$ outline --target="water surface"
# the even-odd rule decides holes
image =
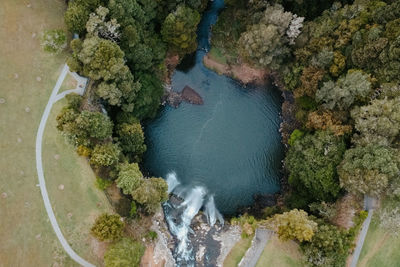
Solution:
[[[223,1],[214,0],[210,11],[205,13],[199,26],[198,34],[199,49],[195,56],[195,65],[189,69],[177,70],[172,77],[172,89],[180,92],[186,84],[196,90],[203,97],[204,105],[198,106],[184,103],[177,109],[170,107],[164,107],[157,118],[146,127],[146,137],[148,148],[145,158],[145,165],[152,174],[165,178],[168,173],[175,172],[182,187],[189,188],[200,186],[205,188],[208,196],[214,196],[216,207],[224,214],[234,213],[238,207],[252,205],[254,194],[276,193],[279,189],[279,171],[283,154],[279,130],[280,119],[281,99],[278,90],[270,86],[259,87],[253,86],[244,87],[233,79],[219,75],[205,67],[202,62],[205,51],[209,49],[209,27],[216,21],[218,9],[223,5]]]

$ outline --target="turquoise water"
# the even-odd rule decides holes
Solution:
[[[281,97],[277,89],[270,86],[261,87],[251,86],[244,87],[233,79],[219,75],[205,67],[202,62],[205,51],[209,49],[209,29],[211,24],[215,23],[219,10],[223,5],[223,1],[215,0],[210,9],[203,17],[198,31],[199,49],[195,56],[195,64],[190,68],[184,70],[177,70],[172,77],[172,88],[176,91],[181,91],[185,85],[189,85],[201,95],[205,104],[200,106],[182,103],[179,108],[164,107],[157,118],[146,126],[145,130],[148,149],[145,155],[145,165],[152,175],[166,177],[168,173],[175,172],[176,176],[182,187],[188,189],[198,186],[205,188],[207,196],[214,196],[215,204],[218,210],[224,214],[234,213],[238,207],[252,205],[254,194],[276,193],[279,189],[279,172],[283,155],[283,150],[279,131],[281,103]]]

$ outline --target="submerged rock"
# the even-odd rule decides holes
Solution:
[[[186,85],[183,89],[181,93],[182,99],[187,102],[192,103],[190,104],[203,105],[204,103],[202,97],[192,88]]]

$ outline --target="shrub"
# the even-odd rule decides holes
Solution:
[[[59,53],[66,48],[67,45],[65,32],[63,30],[59,29],[55,29],[53,30],[49,30],[45,31],[42,37],[42,41],[41,44],[44,50],[44,51],[52,53]]]
[[[97,188],[101,190],[105,190],[112,185],[113,182],[111,180],[100,178],[102,177],[96,177],[96,182],[95,184]]]
[[[122,236],[123,231],[124,227],[124,223],[119,215],[115,215],[104,213],[97,218],[94,224],[91,229],[91,233],[98,239],[101,241],[112,241],[119,240]]]

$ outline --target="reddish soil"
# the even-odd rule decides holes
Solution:
[[[264,69],[259,69],[251,66],[245,63],[238,65],[227,65],[220,63],[216,61],[207,54],[203,59],[203,62],[205,66],[215,71],[219,74],[230,76],[238,80],[244,84],[254,83],[255,84],[264,84],[267,82],[269,74],[270,74],[268,70]]]
[[[165,260],[163,259],[158,263],[155,262],[154,257],[154,246],[152,245],[148,245],[143,256],[141,260],[140,267],[163,267],[165,264]]]
[[[175,70],[176,66],[179,64],[180,60],[179,55],[170,53],[168,53],[165,60],[165,65],[167,69],[166,78],[165,76],[165,81],[167,84],[171,84],[171,79],[172,75]]]

